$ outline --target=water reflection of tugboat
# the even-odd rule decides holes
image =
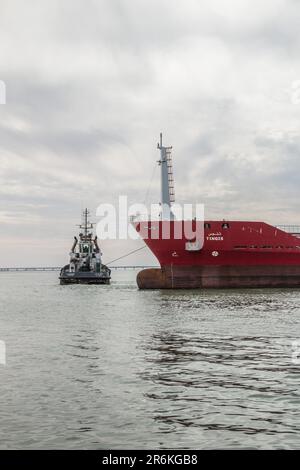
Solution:
[[[79,234],[79,240],[75,236],[70,255],[70,262],[60,270],[60,284],[110,284],[111,270],[101,262],[101,254],[96,235],[93,239],[92,228],[93,230],[93,224],[88,220],[89,212],[87,208],[83,213],[83,223],[78,226],[84,231]]]

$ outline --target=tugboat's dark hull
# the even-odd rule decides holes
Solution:
[[[99,284],[106,285],[110,284],[110,270],[107,268],[102,272],[84,271],[70,272],[67,265],[61,272],[59,277],[61,285],[72,284]]]
[[[60,283],[61,285],[72,284],[96,284],[109,285],[110,283],[110,279],[104,278],[106,279],[100,278],[86,278],[76,277],[72,278],[60,277]]]

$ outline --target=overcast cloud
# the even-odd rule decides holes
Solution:
[[[272,223],[300,223],[300,61],[300,2],[294,0],[64,0],[0,0],[0,79],[6,83],[7,105],[0,105],[0,265],[59,265],[65,262],[81,211],[86,204],[94,211],[101,202],[115,202],[119,194],[128,194],[130,202],[143,202],[157,156],[156,144],[160,130],[164,132],[165,142],[173,145],[174,166],[177,202],[204,202],[207,218],[259,219]],[[106,261],[142,245],[142,241],[132,242],[106,242],[102,243]],[[126,262],[151,263],[154,258],[145,250]],[[156,203],[159,197],[159,171],[148,195]]]

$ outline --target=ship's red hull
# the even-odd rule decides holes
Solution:
[[[142,271],[138,274],[137,281],[139,288],[143,289],[168,288],[217,288],[260,287],[300,287],[300,240],[295,236],[265,223],[253,222],[210,221],[205,223],[203,234],[204,244],[198,249],[189,251],[188,244],[193,241],[183,235],[180,239],[175,239],[172,233],[175,224],[183,222],[142,222],[135,225],[137,231],[141,234],[145,241],[160,263],[162,269],[150,269]],[[162,224],[167,224],[171,225],[171,237],[166,240],[162,235]]]
[[[209,288],[247,288],[270,287],[300,287],[300,266],[294,266],[290,267],[284,266],[250,266],[246,267],[236,266],[175,266],[153,269],[146,269],[138,273],[137,280],[138,287],[141,289],[186,289]]]

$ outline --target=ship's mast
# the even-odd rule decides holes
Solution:
[[[94,229],[93,228],[93,223],[92,223],[88,220],[89,212],[87,208],[83,211],[83,223],[78,226],[82,229],[83,229],[83,235],[85,240],[87,239],[88,235],[88,230]]]
[[[158,163],[161,167],[161,205],[162,209],[161,212],[161,216],[162,220],[169,220],[175,218],[171,210],[171,204],[175,202],[174,181],[173,175],[172,156],[172,152],[171,154],[172,147],[167,147],[163,146],[162,141],[162,133],[160,133],[160,141],[157,145],[157,147],[160,151],[160,159]]]
[[[88,209],[86,208],[84,212],[84,235],[87,236],[87,231],[88,215]]]

